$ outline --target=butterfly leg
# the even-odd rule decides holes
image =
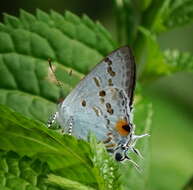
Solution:
[[[68,127],[68,133],[67,131],[68,135],[72,135],[72,131],[74,122],[73,116],[72,118],[72,115],[68,121],[68,125],[67,123]]]
[[[68,135],[72,135],[72,131],[73,125],[72,123],[69,123],[68,134]]]
[[[56,121],[57,115],[58,117],[58,112],[55,112],[55,113],[51,115],[47,123],[47,127],[50,128],[51,128]]]
[[[132,163],[139,173],[140,171],[141,173],[141,169],[139,165],[129,157],[126,155],[126,152],[125,154],[125,159],[126,159]]]

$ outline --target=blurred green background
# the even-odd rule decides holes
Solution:
[[[178,73],[171,76],[163,77],[144,86],[143,87],[143,93],[153,104],[154,113],[151,137],[152,160],[151,165],[151,180],[148,181],[150,190],[177,190],[182,188],[193,174],[193,74],[189,73]],[[13,0],[15,1],[8,0],[4,1],[1,1],[0,12],[1,10],[0,18],[2,22],[3,13],[7,13],[18,17],[20,8],[32,13],[35,13],[36,7],[45,11],[54,10],[61,13],[65,10],[69,10],[78,15],[85,13],[94,20],[98,20],[111,32],[114,37],[116,36],[115,25],[115,17],[111,0],[94,0],[96,1],[84,0],[80,1],[74,0],[46,0],[42,1],[36,0]],[[193,52],[193,23],[162,34],[159,38],[159,42],[162,49],[178,49],[182,51],[186,51]]]

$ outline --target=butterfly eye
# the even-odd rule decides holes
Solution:
[[[123,160],[123,156],[119,153],[116,153],[115,156],[116,161],[120,162],[121,161]]]
[[[116,129],[118,133],[122,136],[126,136],[130,134],[131,130],[131,127],[130,126],[126,120],[119,120],[116,124]]]

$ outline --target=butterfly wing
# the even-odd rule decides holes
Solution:
[[[97,135],[100,140],[104,139],[109,130],[114,128],[116,121],[121,118],[127,118],[129,121],[130,106],[132,105],[134,88],[135,88],[135,64],[133,56],[129,47],[123,47],[114,51],[99,63],[77,86],[67,97],[61,105],[59,111],[59,123],[66,127],[68,121],[70,117],[73,118],[73,135],[81,138],[85,138],[89,131],[93,131]]]
[[[132,105],[134,88],[135,88],[135,62],[130,48],[126,46],[125,46],[114,51],[101,61],[86,77],[82,79],[75,89],[68,95],[64,103],[68,103],[68,102],[72,103],[77,97],[78,96],[84,96],[91,92],[94,94],[100,92],[100,90],[105,88],[108,87],[116,86],[123,89],[127,93],[129,100],[129,105]]]

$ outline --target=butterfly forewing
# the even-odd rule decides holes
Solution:
[[[59,121],[65,128],[70,117],[73,117],[73,127],[72,134],[78,137],[82,138],[86,138],[89,131],[93,131],[100,140],[104,139],[109,130],[113,130],[115,124],[117,120],[121,118],[125,118],[129,119],[130,107],[132,103],[134,87],[135,87],[135,66],[134,59],[132,55],[131,50],[127,47],[123,47],[114,51],[109,55],[90,72],[77,86],[67,97],[62,104],[59,111],[60,118]]]
[[[87,75],[67,97],[64,103],[72,102],[72,100],[76,99],[77,96],[87,96],[88,93],[92,93],[96,92],[97,94],[101,91],[99,90],[109,87],[116,86],[116,87],[124,89],[127,94],[130,101],[130,105],[132,104],[133,94],[135,86],[135,65],[134,58],[132,54],[131,49],[126,46],[114,51],[109,55],[105,58]]]

